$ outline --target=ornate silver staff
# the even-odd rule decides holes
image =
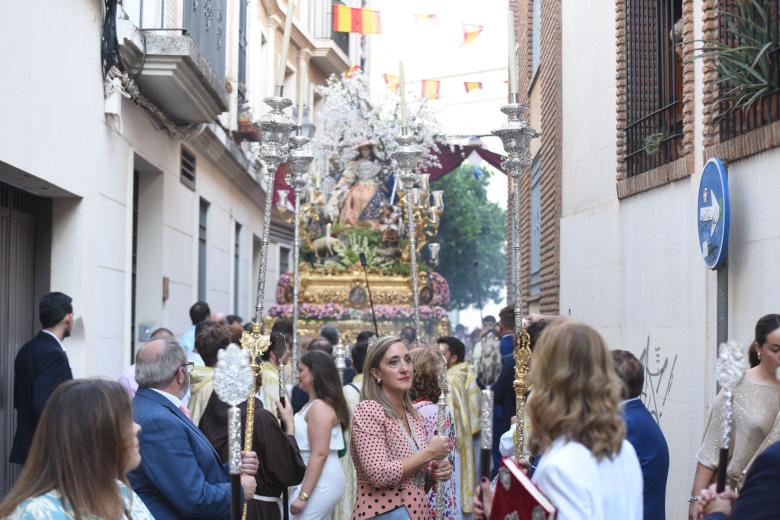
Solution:
[[[509,103],[500,109],[507,115],[507,122],[498,130],[491,132],[501,139],[507,155],[501,165],[509,174],[512,180],[512,257],[514,272],[513,282],[514,286],[515,342],[514,350],[515,362],[515,379],[513,384],[517,397],[516,413],[517,421],[514,438],[515,456],[518,461],[526,456],[525,421],[525,412],[528,368],[531,356],[530,337],[522,325],[522,289],[520,243],[519,231],[520,227],[520,180],[523,173],[532,163],[529,148],[531,139],[540,135],[522,117],[529,111],[526,106],[519,104],[517,94],[511,94]]]
[[[716,366],[716,375],[718,383],[723,388],[724,402],[721,447],[719,451],[719,459],[717,475],[717,492],[721,493],[725,488],[727,477],[728,455],[732,423],[733,401],[733,392],[742,380],[747,369],[747,365],[743,347],[735,342],[728,342],[720,345],[719,354]]]
[[[293,260],[293,330],[291,358],[291,363],[294,381],[297,365],[298,345],[299,295],[300,280],[299,267],[301,196],[308,184],[309,179],[308,172],[311,163],[314,157],[308,145],[311,137],[303,133],[303,125],[299,124],[299,133],[290,137],[292,145],[289,155],[289,171],[286,181],[294,190],[294,236],[292,256]]]
[[[447,437],[449,443],[449,438],[445,429],[447,419],[448,411],[447,403],[448,399],[448,393],[447,362],[444,356],[447,348],[445,344],[438,344],[438,381],[441,389],[437,404],[437,430],[438,434]],[[435,506],[436,520],[442,520],[444,512],[444,490],[446,482],[438,481],[436,484],[436,499]],[[468,439],[467,442],[472,442]]]
[[[339,377],[342,385],[344,385],[344,373],[346,366],[345,357],[346,359],[346,349],[344,345],[340,342],[334,346],[334,358]]]
[[[418,279],[416,235],[416,224],[414,216],[413,199],[416,194],[415,190],[420,182],[420,176],[414,171],[422,151],[420,147],[415,144],[415,136],[409,133],[406,127],[402,127],[401,133],[396,140],[399,144],[399,148],[391,155],[398,165],[398,171],[396,175],[396,182],[405,193],[406,217],[409,236],[410,258],[410,268],[414,317],[414,325],[418,341],[422,338],[420,317]]]
[[[270,345],[270,335],[265,333],[263,323],[264,300],[273,195],[276,173],[279,166],[287,161],[290,132],[295,126],[294,121],[283,110],[292,105],[292,101],[281,96],[281,91],[276,96],[265,98],[263,102],[272,109],[261,117],[260,124],[262,131],[262,142],[260,146],[260,158],[265,164],[267,171],[265,178],[266,186],[265,210],[261,240],[261,250],[255,313],[252,325],[252,330],[243,332],[240,345],[249,353],[251,366],[256,377],[262,373],[262,354],[266,352]],[[256,385],[253,383],[247,404],[245,451],[252,451]],[[242,517],[246,519],[246,507]]]
[[[249,352],[231,343],[226,349],[218,351],[218,359],[214,379],[214,390],[222,401],[229,405],[228,414],[228,463],[230,474],[232,499],[231,504],[231,519],[238,520],[241,516],[242,507],[241,500],[240,470],[241,466],[241,416],[238,405],[247,399],[247,395],[254,386],[254,375],[250,365]],[[244,497],[248,501],[254,497]]]

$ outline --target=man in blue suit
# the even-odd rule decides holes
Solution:
[[[780,441],[771,445],[756,458],[748,473],[743,487],[740,492],[739,499],[728,487],[721,497],[717,497],[714,485],[702,492],[705,520],[775,520],[780,518],[780,502],[777,498],[776,492],[780,487]]]
[[[644,511],[644,520],[665,520],[665,498],[669,464],[669,452],[665,438],[660,428],[640,399],[640,395],[644,384],[644,368],[640,361],[630,352],[622,350],[613,350],[612,354],[616,371],[623,383],[624,417],[627,428],[627,439],[634,448],[640,463],[644,485],[643,495]]]
[[[140,425],[139,444],[142,460],[140,466],[128,474],[131,485],[157,520],[222,519],[230,517],[231,493],[227,466],[222,464],[218,455],[208,440],[192,422],[181,400],[189,388],[192,363],[188,363],[186,352],[173,337],[149,341],[139,351],[136,357],[136,378],[139,388],[133,400],[134,421]],[[242,488],[245,497],[253,497],[255,489],[254,475],[259,467],[256,453],[242,453]]]

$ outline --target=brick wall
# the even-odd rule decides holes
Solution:
[[[519,86],[521,102],[528,103],[531,84],[534,80],[533,89],[541,89],[541,127],[536,129],[542,133],[540,138],[541,145],[537,153],[541,169],[541,291],[537,298],[541,313],[559,313],[560,256],[561,179],[562,171],[561,157],[562,107],[561,64],[561,0],[541,0],[541,59],[536,78],[531,78],[532,0],[510,0],[510,8],[515,9],[519,63]],[[520,209],[521,221],[520,231],[521,243],[521,268],[524,308],[528,309],[530,250],[530,171],[522,176],[520,193],[521,205]],[[507,227],[508,247],[508,262],[511,258],[511,216],[508,215]],[[512,273],[508,267],[508,276]]]

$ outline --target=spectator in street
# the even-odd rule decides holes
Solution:
[[[138,388],[138,384],[135,380],[135,364],[133,363],[127,367],[117,381],[125,388],[132,400]],[[154,339],[167,338],[167,337],[174,338],[174,334],[168,329],[164,327],[161,327],[154,330],[149,337],[149,341]]]
[[[417,334],[416,329],[412,326],[406,326],[401,329],[400,335],[399,333],[401,339],[406,345],[409,350],[417,346]]]
[[[138,352],[136,358],[136,379],[140,387],[133,401],[133,413],[135,421],[141,428],[139,439],[141,465],[127,475],[134,490],[157,520],[176,520],[184,518],[228,518],[231,507],[231,489],[227,467],[221,463],[218,455],[209,441],[189,418],[189,412],[181,401],[189,389],[192,363],[187,361],[186,353],[173,338],[148,341]],[[244,498],[254,496],[256,484],[254,478],[259,466],[256,452],[242,453],[242,473],[241,484]]]
[[[261,401],[265,409],[272,413],[276,413],[275,402],[280,399],[280,370],[283,370],[289,359],[292,346],[292,337],[293,329],[291,320],[277,319],[271,329],[271,343],[269,348],[262,356],[264,362],[263,377],[263,384],[261,390]],[[294,381],[288,380],[285,384],[290,384]]]
[[[214,368],[217,363],[217,357],[219,350],[226,348],[231,343],[228,328],[213,321],[208,320],[200,323],[196,326],[195,349],[204,361],[205,366],[194,366],[191,376],[191,395],[187,405],[191,419],[195,425],[198,425],[213,392],[214,384]]]
[[[499,346],[501,357],[501,367],[498,379],[491,387],[494,393],[493,440],[493,475],[497,472],[501,458],[499,447],[501,434],[511,429],[511,418],[515,415],[516,401],[516,394],[513,387],[515,360],[513,354],[515,318],[513,307],[507,306],[499,312],[499,323],[501,338]]]
[[[751,466],[738,497],[728,485],[722,494],[717,494],[714,484],[700,492],[701,498],[695,505],[696,513],[700,515],[703,509],[704,520],[775,520],[780,518],[780,503],[775,494],[780,486],[780,442],[775,442],[759,455]]]
[[[39,303],[39,317],[42,329],[35,337],[22,346],[16,356],[14,366],[14,404],[17,414],[17,425],[9,462],[25,465],[30,450],[39,419],[48,400],[57,386],[73,378],[67,355],[62,342],[71,335],[74,320],[72,298],[60,292],[52,292],[43,296]]]
[[[224,313],[218,312],[216,312],[211,315],[209,319],[223,326],[228,324],[227,317]]]
[[[643,477],[643,488],[644,520],[665,520],[665,508],[666,486],[669,468],[669,452],[666,440],[660,428],[640,398],[644,382],[644,368],[640,361],[630,352],[623,350],[612,350],[612,355],[615,369],[623,384],[623,414],[627,428],[626,438],[634,448],[639,460]]]
[[[180,344],[187,354],[188,360],[197,365],[203,366],[203,362],[199,355],[194,351],[195,341],[195,327],[200,323],[209,319],[211,315],[211,311],[207,303],[203,301],[198,301],[190,308],[189,313],[191,321],[191,325],[180,338]]]
[[[226,318],[227,325],[232,325],[235,323],[241,325],[243,321],[241,317],[237,315],[233,314],[229,314]]]
[[[329,340],[322,336],[316,336],[309,341],[304,350],[308,352],[320,350],[332,357],[333,355],[333,345]],[[302,409],[306,404],[308,402],[309,396],[299,385],[295,385],[292,390],[291,400],[294,412],[296,413]],[[292,367],[296,370],[297,370],[297,367]]]
[[[27,463],[15,485],[0,506],[0,518],[14,520],[51,519],[115,519],[150,520],[154,518],[142,501],[127,485],[126,472],[138,466],[140,459],[137,441],[138,425],[133,422],[130,400],[121,386],[115,382],[92,379],[66,381],[54,391],[41,417]]]

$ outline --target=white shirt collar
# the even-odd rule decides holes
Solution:
[[[154,391],[163,396],[167,399],[177,408],[181,407],[182,402],[179,398],[174,395],[164,391],[154,388],[150,389]]]
[[[61,347],[63,351],[66,351],[62,342],[54,333],[49,330],[45,329],[42,329],[42,332],[46,333],[53,337],[57,342],[60,347]]]
[[[624,405],[630,402],[640,400],[641,398],[641,396],[636,396],[638,397],[628,399],[621,402]]]

